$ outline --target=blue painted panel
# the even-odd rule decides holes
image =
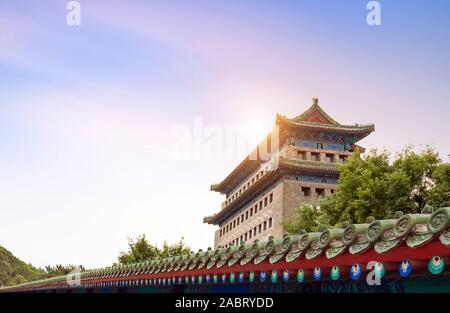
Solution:
[[[327,184],[337,184],[338,182],[338,176],[336,175],[329,175],[317,176],[299,175],[295,175],[289,174],[285,176],[287,180],[288,179],[306,182],[318,183],[322,183],[325,178]]]
[[[298,175],[300,181],[311,182],[321,183],[323,179],[326,179],[326,182],[330,184],[337,184],[338,180],[338,178],[336,177],[322,176],[304,175]]]
[[[320,143],[323,145],[323,149],[328,150],[341,151],[345,151],[344,148],[344,144],[326,142],[314,141],[307,141],[299,139],[295,140],[295,145],[299,147],[304,147],[313,149],[317,149],[317,144]]]

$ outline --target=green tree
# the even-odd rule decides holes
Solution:
[[[23,283],[29,281],[40,279],[46,277],[46,273],[44,270],[33,267],[33,266],[22,261],[16,257],[9,251],[1,246],[0,247],[0,286],[9,286]]]
[[[44,267],[48,278],[53,277],[59,276],[66,275],[72,272],[77,269],[81,270],[79,271],[84,271],[85,269],[83,265],[76,266],[71,264],[67,265],[64,265],[58,264],[54,266],[49,265]]]
[[[124,252],[121,252],[118,258],[119,263],[124,264],[139,262],[156,258],[163,257],[170,257],[184,253],[190,253],[190,248],[184,244],[183,238],[177,243],[173,245],[170,245],[165,241],[161,250],[156,246],[149,243],[145,236],[146,235],[139,235],[136,240],[129,238],[128,241],[128,251]]]
[[[438,153],[428,146],[419,153],[415,152],[412,146],[407,146],[404,151],[396,154],[394,161],[390,163],[391,155],[385,150],[381,151],[371,150],[364,159],[356,152],[340,166],[340,177],[337,191],[321,201],[319,207],[308,207],[303,206],[299,209],[297,219],[285,225],[285,229],[290,232],[297,231],[301,228],[311,231],[317,230],[321,224],[333,225],[344,221],[362,223],[369,215],[379,219],[392,217],[397,210],[406,213],[419,213],[427,204],[437,208],[450,205],[450,164],[441,162]]]
[[[450,207],[450,164],[446,163],[445,164],[441,164],[436,167],[432,175],[433,181],[434,179],[434,184],[429,191],[428,196],[429,194],[429,204],[434,207],[438,208],[439,207]]]
[[[320,228],[325,225],[329,224],[326,214],[322,214],[319,207],[314,205],[308,204],[304,204],[299,208],[297,212],[298,216],[293,222],[288,222],[283,225],[286,231],[292,234],[298,233],[300,230],[304,230],[308,232],[320,231]]]
[[[411,196],[412,185],[411,180],[405,172],[395,169],[389,162],[390,154],[384,150],[380,152],[373,150],[368,153],[366,158],[362,159],[358,153],[354,153],[344,164],[340,166],[341,171],[339,180],[338,191],[325,199],[320,203],[323,213],[327,215],[329,220],[336,223],[343,221],[362,222],[370,215],[376,218],[383,218],[393,215],[395,211],[400,210],[408,212],[416,212],[416,206]]]
[[[166,241],[163,243],[163,247],[160,251],[160,257],[170,257],[177,256],[177,255],[190,253],[190,247],[188,247],[184,244],[183,240],[185,239],[181,238],[179,242],[175,244],[171,245],[168,245]]]
[[[418,210],[420,210],[426,205],[429,200],[429,194],[431,187],[435,184],[434,175],[435,170],[442,164],[442,160],[439,157],[438,153],[428,146],[419,153],[415,152],[412,145],[409,145],[403,152],[398,153],[392,167],[394,171],[398,171],[404,173],[409,178],[412,189],[411,190],[410,197],[414,202]]]

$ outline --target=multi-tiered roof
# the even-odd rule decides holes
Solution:
[[[317,98],[313,98],[313,102],[310,108],[300,115],[291,119],[279,114],[276,115],[275,124],[278,130],[280,148],[287,143],[288,138],[293,135],[307,139],[319,138],[321,140],[328,140],[345,143],[352,149],[359,148],[355,143],[362,139],[375,130],[374,124],[359,125],[361,124],[349,125],[340,124],[332,118],[319,106]],[[271,171],[264,173],[263,178],[256,184],[247,189],[240,195],[241,201],[236,201],[231,205],[224,208],[218,213],[212,216],[205,217],[204,222],[212,224],[217,224],[227,216],[243,201],[244,195],[249,195],[256,191],[263,184],[279,177],[282,173],[291,171],[305,173],[322,173],[339,174],[339,169],[335,163],[327,163],[278,157],[277,162],[278,167],[275,171]],[[211,190],[227,195],[232,191],[247,177],[256,170],[263,162],[259,156],[259,145],[255,150],[256,152],[249,155],[220,183],[211,185]],[[265,139],[267,146],[270,147],[272,138],[271,133]]]
[[[354,142],[361,140],[375,130],[374,124],[369,124],[361,125],[357,124],[353,125],[348,125],[340,124],[332,118],[319,106],[317,98],[313,98],[313,103],[310,108],[300,115],[291,119],[279,114],[276,115],[275,125],[281,128],[279,132],[284,135],[284,130],[289,129],[295,129],[304,131],[338,133],[355,135]],[[252,160],[249,154],[221,183],[211,185],[211,190],[223,193],[225,194],[236,185],[235,179],[243,172],[252,172],[260,164],[261,160]],[[284,141],[280,140],[280,144]]]

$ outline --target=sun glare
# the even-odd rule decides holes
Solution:
[[[244,121],[244,128],[247,135],[249,139],[251,145],[258,145],[269,134],[273,127],[273,121],[271,121],[266,117],[262,115],[257,116],[253,115]]]

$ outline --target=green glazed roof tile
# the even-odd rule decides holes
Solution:
[[[142,262],[89,270],[81,272],[81,278],[88,281],[105,278],[134,276],[144,274],[153,274],[162,271],[174,271],[173,275],[188,268],[203,268],[210,269],[214,272],[214,267],[219,269],[225,266],[233,266],[237,264],[244,266],[251,262],[258,264],[265,262],[273,264],[284,258],[288,263],[302,257],[309,260],[316,258],[325,252],[327,258],[332,259],[348,251],[350,255],[362,254],[372,248],[378,253],[386,253],[395,249],[403,244],[412,249],[425,246],[438,237],[444,248],[450,247],[450,207],[435,210],[432,214],[407,214],[391,219],[380,220],[370,223],[354,224],[343,227],[328,228],[321,232],[301,233],[293,236],[285,235],[283,239],[275,240],[271,238],[267,241],[256,241],[251,244],[245,242],[239,246],[231,246],[226,249],[221,247],[215,250],[209,249],[205,252],[201,251],[172,257],[147,260]],[[67,275],[29,282],[5,289],[32,288],[42,287],[47,284],[64,284],[67,279]]]
[[[442,232],[449,226],[450,222],[450,207],[447,207],[439,209],[437,211],[433,212],[433,213],[429,219],[428,224],[428,230],[434,234],[438,234]]]

